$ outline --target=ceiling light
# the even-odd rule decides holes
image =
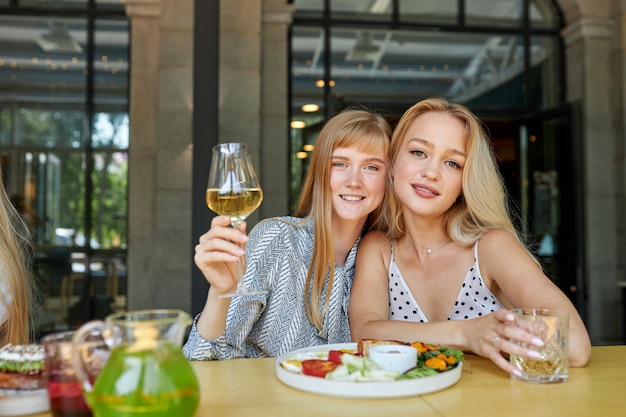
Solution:
[[[356,36],[356,42],[352,50],[348,52],[345,58],[346,61],[376,61],[381,55],[380,47],[373,43],[371,32],[367,31],[357,31]]]
[[[304,121],[301,121],[295,120],[290,123],[290,127],[296,129],[301,129],[305,127],[306,125]]]
[[[47,52],[68,53],[78,53],[82,52],[82,48],[78,42],[72,38],[68,31],[65,23],[51,20],[48,23],[50,28],[49,32],[43,34],[38,38],[35,41],[43,51]]]
[[[308,153],[306,152],[297,152],[296,155],[297,158],[300,159],[306,159],[308,157]]]
[[[313,151],[314,149],[314,145],[312,144],[307,144],[303,145],[303,150],[309,152]]]
[[[306,104],[301,107],[301,108],[303,112],[315,112],[319,110],[319,105],[315,104]]]

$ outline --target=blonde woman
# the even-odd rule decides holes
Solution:
[[[35,304],[35,286],[30,268],[32,256],[32,250],[29,231],[26,224],[8,198],[1,177],[0,179],[0,346],[10,343],[15,344],[27,344],[32,342],[33,329],[31,325],[32,309]]]
[[[389,146],[391,130],[384,117],[364,110],[349,109],[335,116],[326,123],[317,140],[295,215],[268,219],[258,224],[247,238],[244,225],[240,230],[230,228],[228,216],[215,217],[208,232],[201,236],[195,250],[195,262],[210,284],[206,305],[195,321],[183,351],[188,358],[196,360],[225,359],[239,357],[275,357],[298,348],[321,344],[350,342],[350,333],[347,315],[348,302],[353,276],[357,248],[362,232],[379,227],[379,209],[385,197]],[[249,288],[266,290],[268,294],[222,299],[218,297],[231,291],[236,284],[236,262],[245,253],[247,265],[243,280]]]
[[[475,353],[488,358],[505,371],[519,375],[519,371],[509,364],[504,355],[513,354],[534,358],[539,354],[532,348],[523,348],[509,340],[514,339],[538,348],[543,342],[514,326],[511,308],[530,307],[564,310],[570,314],[570,366],[584,366],[590,357],[590,339],[579,314],[566,296],[542,271],[538,262],[525,247],[512,222],[507,209],[507,198],[489,141],[479,121],[466,107],[436,98],[419,102],[404,113],[393,135],[390,153],[390,186],[393,190],[389,205],[390,233],[373,232],[365,236],[360,244],[349,314],[353,339],[366,338],[393,339],[434,343]]]

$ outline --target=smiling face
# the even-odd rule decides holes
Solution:
[[[380,205],[384,197],[387,174],[388,158],[383,149],[378,152],[366,152],[353,147],[341,147],[334,150],[332,154],[330,177],[330,184],[333,214],[333,221],[365,221],[368,215]]]
[[[462,178],[463,170],[466,160],[466,143],[464,131],[464,124],[456,118],[444,112],[431,111],[423,114],[416,118],[407,131],[403,138],[397,153],[392,171],[394,190],[399,200],[407,209],[416,214],[431,217],[441,216],[451,207],[462,192]]]

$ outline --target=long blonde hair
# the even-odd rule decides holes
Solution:
[[[393,183],[391,177],[397,154],[410,126],[420,116],[428,112],[440,112],[450,115],[463,123],[466,143],[466,162],[463,169],[462,182],[462,193],[446,214],[445,223],[448,236],[460,245],[467,245],[474,243],[487,231],[493,229],[503,229],[511,233],[522,243],[521,237],[513,223],[509,209],[508,198],[503,179],[498,169],[494,151],[480,120],[464,105],[449,102],[441,98],[430,98],[419,102],[407,110],[399,121],[392,138],[390,163],[391,167],[389,179],[392,187]],[[388,234],[391,239],[400,239],[406,231],[400,202],[393,192],[389,200],[388,213],[390,226]]]
[[[30,268],[32,257],[32,247],[28,227],[7,196],[1,177],[0,179],[0,279],[5,280],[8,293],[2,292],[0,296],[0,302],[4,308],[6,316],[4,323],[0,324],[0,346],[8,343],[17,344],[30,344],[34,329],[31,320],[33,315],[36,290],[33,277]]]
[[[295,216],[314,220],[314,247],[305,285],[305,303],[307,315],[312,324],[321,329],[323,325],[323,318],[328,307],[334,279],[334,247],[332,239],[332,205],[330,183],[330,174],[333,150],[342,147],[356,147],[363,152],[382,152],[387,156],[391,132],[391,128],[385,119],[380,115],[366,110],[348,109],[329,119],[318,136],[306,177],[295,212]],[[386,194],[382,204],[368,216],[364,230],[385,229],[387,225],[382,222],[381,211],[387,200]],[[318,310],[325,282],[329,273],[330,278],[323,311]]]

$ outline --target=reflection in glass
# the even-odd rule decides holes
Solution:
[[[324,0],[293,0],[294,6],[298,14],[309,16],[321,17],[324,6]]]
[[[87,10],[89,1],[87,0],[19,0],[19,5],[22,7],[27,7],[42,8],[60,10],[67,10],[72,9]],[[98,10],[115,11],[124,11],[124,5],[123,0],[95,0],[95,5]],[[9,0],[1,0],[0,5],[7,4]]]
[[[530,5],[530,23],[532,28],[559,29],[561,25],[559,17],[560,15],[553,2],[548,0],[531,0]]]
[[[298,198],[301,185],[307,169],[310,152],[303,149],[306,144],[311,144],[306,140],[315,140],[302,134],[312,126],[317,124],[324,119],[327,111],[324,98],[325,86],[327,82],[334,83],[334,79],[330,81],[324,71],[325,64],[324,43],[324,30],[320,27],[312,27],[294,26],[292,30],[297,36],[292,37],[291,92],[291,121],[296,123],[291,124],[290,133],[290,195],[289,207],[294,208]],[[308,110],[305,106],[315,104],[317,109]]]
[[[18,155],[18,161],[14,161],[17,168],[17,180],[18,186],[11,191],[10,196],[20,210],[30,226],[35,242],[41,245],[54,245],[67,246],[76,245],[75,241],[83,229],[82,198],[85,190],[82,172],[83,168],[83,161],[82,152],[41,152],[21,151]]]
[[[93,158],[94,170],[92,174],[93,191],[92,196],[92,218],[91,225],[92,241],[97,242],[99,247],[104,249],[126,247],[127,241],[127,200],[126,196],[127,188],[128,157],[126,152],[95,152]]]
[[[37,254],[34,270],[46,297],[37,321],[37,329],[44,332],[69,328],[74,324],[125,307],[125,272],[127,193],[127,151],[129,146],[128,93],[128,25],[121,0],[96,0],[94,45],[88,44],[87,6],[91,2],[76,0],[21,0],[18,5],[24,8],[19,16],[0,15],[0,123],[1,165],[7,192],[30,226]],[[54,9],[53,14],[34,13],[28,16],[26,7]],[[93,71],[88,71],[87,51],[94,46]],[[92,300],[84,298],[90,287],[96,292]],[[97,15],[106,7],[106,19]],[[92,84],[95,91],[87,91]],[[106,282],[106,290],[99,287]]]
[[[10,144],[11,140],[11,132],[12,122],[11,118],[12,112],[8,109],[0,108],[0,145],[4,146]]]
[[[129,118],[127,113],[96,113],[94,116],[94,122],[92,130],[92,146],[96,148],[102,147],[124,149],[129,147]]]
[[[392,13],[392,2],[387,0],[350,2],[346,2],[345,0],[331,0],[330,10],[332,19],[360,20],[367,21],[390,21]]]
[[[85,75],[86,19],[74,18],[47,17],[34,19],[22,16],[6,16],[0,16],[0,26],[4,29],[3,33],[20,34],[19,39],[14,36],[0,37],[0,46],[2,62],[0,66],[0,81],[3,85],[3,99],[5,103],[15,102],[43,104],[48,103],[76,102],[84,99],[85,89]]]
[[[19,2],[21,7],[30,7],[52,9],[86,9],[88,0],[20,0]]]
[[[457,24],[459,11],[458,6],[458,0],[432,0],[428,1],[400,0],[399,8],[400,20],[407,22],[439,24]]]
[[[466,23],[469,25],[478,25],[490,27],[521,27],[523,23],[524,0],[466,0]]]
[[[19,130],[13,139],[16,146],[35,146],[54,147],[81,148],[84,134],[85,113],[82,111],[40,109],[36,107],[25,107],[18,110],[18,116]]]
[[[96,19],[94,38],[95,39],[94,60],[94,103],[96,112],[117,113],[126,112],[127,104],[129,68],[129,29],[127,20],[110,20]]]
[[[564,87],[561,82],[561,76],[563,63],[560,51],[560,46],[556,38],[545,36],[535,36],[531,38],[531,50],[532,54],[531,63],[530,82],[531,90],[529,95],[533,101],[530,105],[534,108],[539,109],[548,109],[560,105],[564,99]]]

